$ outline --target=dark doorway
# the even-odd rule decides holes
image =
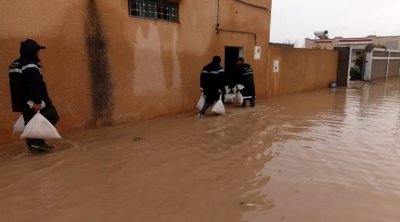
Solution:
[[[337,74],[337,79],[336,77],[337,86],[347,86],[349,73],[349,69],[350,63],[349,65],[350,53],[350,47],[337,47],[334,49],[338,51],[338,55]]]
[[[228,85],[230,88],[234,86],[235,84],[234,74],[235,64],[236,59],[240,56],[241,56],[242,48],[238,47],[225,47],[225,59],[224,63],[225,75],[225,85]]]

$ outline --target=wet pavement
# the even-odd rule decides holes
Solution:
[[[61,141],[51,141],[57,148],[54,152],[36,155],[27,153],[22,141],[0,145],[0,221],[129,221],[152,222],[156,221],[185,222],[223,222],[246,221],[252,222],[281,221],[309,222],[314,221],[363,221],[399,221],[400,189],[400,88],[399,79],[395,78],[386,82],[378,81],[369,83],[355,82],[348,87],[320,90],[257,101],[256,108],[243,108],[229,105],[225,116],[221,117],[210,115],[205,119],[198,119],[193,112],[154,120],[139,121],[117,126],[68,134]]]

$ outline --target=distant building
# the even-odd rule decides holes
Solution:
[[[370,35],[370,36],[359,38],[348,38],[336,37],[332,39],[313,39],[305,38],[305,48],[314,49],[319,49],[332,50],[336,48],[348,48],[348,56],[349,60],[348,67],[348,80],[371,80],[396,76],[400,76],[400,36],[380,36]]]
[[[380,36],[370,35],[370,36],[358,38],[350,38],[336,37],[332,39],[315,39],[305,38],[305,48],[320,49],[332,50],[336,47],[348,47],[364,49],[368,45],[372,45],[378,48],[384,48],[392,50],[400,50],[400,36]]]

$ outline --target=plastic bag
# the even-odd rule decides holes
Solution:
[[[221,94],[219,100],[215,103],[211,111],[218,114],[223,114],[225,113],[225,109],[221,98],[222,97]]]
[[[230,89],[228,85],[225,85],[225,91],[227,95],[230,91]]]
[[[205,95],[202,93],[201,97],[200,97],[198,102],[197,105],[198,110],[202,110],[203,107],[205,102]]]
[[[236,104],[241,105],[243,102],[243,97],[241,93],[240,92],[239,90],[235,95],[235,96],[234,100]]]
[[[13,127],[13,132],[16,133],[21,133],[23,132],[25,127],[25,123],[24,120],[23,115],[20,115]]]
[[[228,93],[230,94],[225,94],[224,97],[224,102],[227,103],[233,103],[234,101],[234,99],[235,95],[233,94]]]
[[[25,138],[44,139],[61,139],[61,137],[54,126],[39,112],[37,112],[34,116],[27,124],[21,136],[21,138]]]

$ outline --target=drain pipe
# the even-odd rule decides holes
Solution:
[[[250,35],[254,36],[254,44],[257,45],[257,35],[255,32],[251,32],[245,31],[235,30],[220,28],[219,19],[220,4],[220,0],[218,0],[217,3],[217,20],[216,27],[215,29],[217,34],[219,34],[221,32],[235,33],[242,34]],[[267,8],[256,5],[240,0],[234,0],[236,1],[247,5],[265,10],[266,10],[269,12],[271,11]]]

